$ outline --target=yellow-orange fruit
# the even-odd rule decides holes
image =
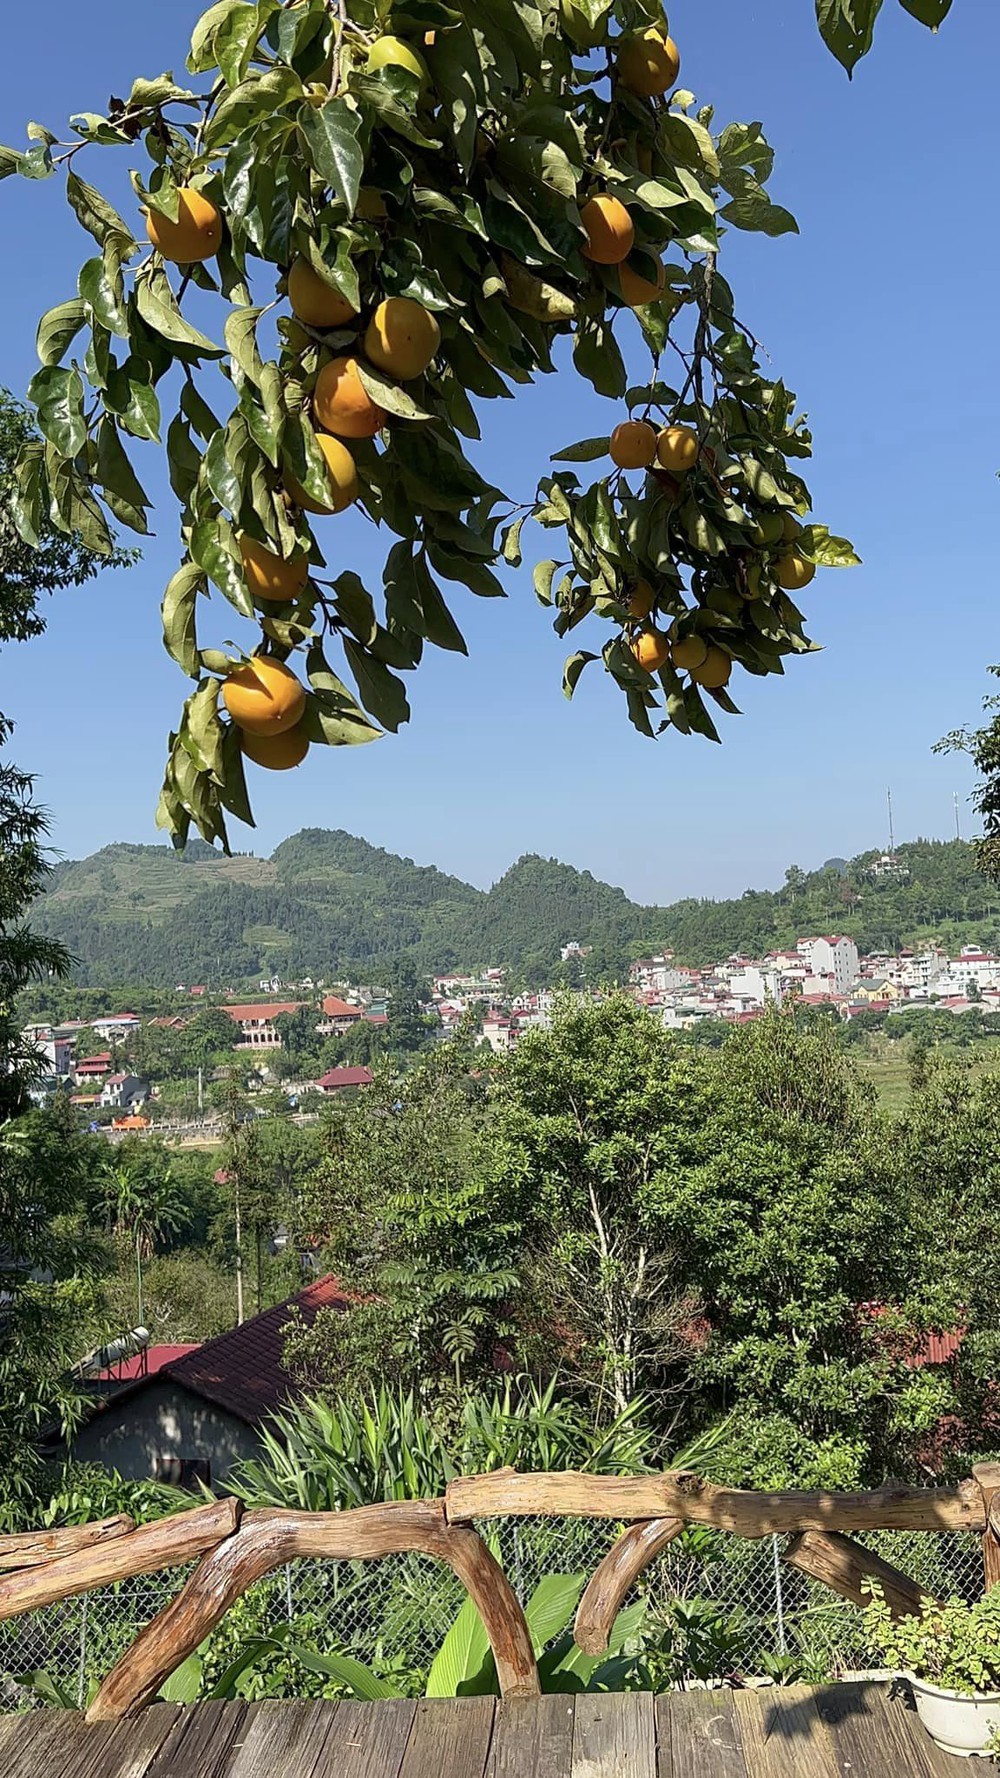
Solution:
[[[763,512],[757,517],[752,534],[754,542],[763,547],[774,547],[783,539],[784,516],[779,512]]]
[[[617,466],[624,469],[649,468],[655,460],[657,447],[657,432],[647,421],[628,420],[620,423],[613,431],[610,441],[610,455]]]
[[[620,200],[609,193],[599,193],[586,203],[579,214],[587,235],[587,245],[583,250],[584,256],[600,265],[619,265],[628,258],[635,242],[635,228],[628,210]]]
[[[660,262],[656,283],[637,272],[626,262],[619,267],[619,281],[622,297],[626,305],[634,309],[657,301],[662,294],[666,283],[666,267]]]
[[[221,243],[223,230],[221,213],[215,204],[194,188],[182,186],[178,193],[178,220],[174,221],[151,209],[145,212],[147,234],[150,241],[166,260],[182,265],[204,262],[215,255]]]
[[[292,770],[303,761],[309,750],[309,741],[300,723],[294,727],[276,735],[264,736],[243,731],[241,735],[241,748],[244,756],[263,768],[276,771]]]
[[[357,318],[357,311],[335,290],[320,277],[306,259],[299,258],[293,263],[288,280],[288,295],[293,314],[306,326],[322,330],[344,327]]]
[[[286,491],[290,500],[302,510],[318,516],[326,516],[343,511],[358,498],[359,488],[355,462],[347,448],[340,440],[327,433],[319,432],[314,435],[326,463],[330,493],[327,503],[321,504],[308,495],[293,476],[286,472],[284,478]]]
[[[362,385],[356,358],[344,356],[333,360],[323,367],[317,380],[313,403],[316,419],[326,431],[343,438],[371,438],[380,430],[386,419],[385,411],[375,403]]]
[[[368,72],[377,72],[387,67],[399,67],[417,76],[423,89],[429,82],[430,76],[427,64],[421,55],[402,39],[394,35],[388,34],[377,39],[368,54],[367,65]]]
[[[238,541],[247,585],[252,596],[259,601],[285,603],[297,598],[306,586],[309,576],[309,563],[303,558],[293,562],[285,561],[248,535],[242,535]]]
[[[653,629],[643,630],[630,644],[631,651],[639,666],[651,674],[660,669],[668,660],[670,653],[670,645],[666,635]]]
[[[680,72],[680,55],[676,45],[669,35],[665,20],[662,25],[628,34],[620,42],[617,57],[618,80],[630,91],[643,98],[659,97],[674,89]]]
[[[656,592],[647,580],[638,580],[629,588],[628,609],[630,617],[637,622],[645,622],[649,617],[656,603]]]
[[[702,637],[693,634],[673,643],[671,647],[671,654],[674,666],[680,671],[693,671],[701,667],[706,663],[709,652],[709,648]]]
[[[731,676],[733,664],[731,657],[723,650],[715,646],[710,646],[707,651],[705,660],[699,665],[690,669],[692,679],[701,686],[710,690],[721,689],[727,685]]]
[[[671,426],[660,431],[657,443],[657,460],[660,466],[675,475],[686,474],[696,466],[699,454],[699,437],[692,429],[682,426]]]
[[[379,304],[365,334],[364,351],[371,363],[386,374],[402,381],[412,380],[424,374],[439,349],[441,338],[440,328],[435,316],[413,299],[393,296]]]
[[[778,558],[774,568],[774,574],[779,586],[784,590],[792,592],[801,591],[815,579],[816,565],[794,551]]]
[[[282,734],[300,721],[305,709],[306,692],[298,678],[284,663],[269,657],[255,656],[244,665],[232,671],[223,684],[223,701],[235,725],[249,734],[268,737]]]

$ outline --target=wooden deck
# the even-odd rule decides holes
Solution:
[[[550,1696],[530,1701],[479,1699],[439,1702],[202,1704],[185,1709],[157,1703],[131,1721],[86,1725],[74,1713],[50,1711],[0,1719],[1,1778],[899,1778],[944,1778],[970,1772],[967,1762],[939,1754],[906,1705],[878,1685],[839,1685],[826,1688],[671,1694]]]

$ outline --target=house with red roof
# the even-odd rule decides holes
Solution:
[[[225,1005],[222,1009],[239,1028],[240,1034],[235,1045],[236,1049],[280,1049],[283,1044],[275,1021],[281,1016],[298,1012],[305,1002],[269,1002],[235,1005]]]
[[[262,1430],[269,1418],[301,1393],[283,1363],[285,1332],[291,1322],[310,1325],[322,1310],[347,1311],[349,1302],[336,1278],[328,1276],[315,1281],[295,1296],[198,1347],[180,1349],[155,1368],[131,1377],[107,1394],[107,1379],[101,1379],[102,1396],[91,1402],[86,1419],[73,1436],[70,1453],[74,1461],[102,1463],[129,1479],[153,1479],[191,1487],[223,1481],[237,1462],[260,1454]]]
[[[319,1080],[317,1084],[320,1091],[329,1097],[344,1091],[360,1089],[371,1085],[374,1078],[372,1070],[365,1066],[345,1066],[332,1069]]]
[[[325,1036],[343,1034],[364,1018],[364,1009],[360,1006],[346,1001],[335,995],[327,995],[321,1003],[321,1016],[316,1028],[318,1034]]]

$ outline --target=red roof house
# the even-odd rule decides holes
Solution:
[[[365,1066],[351,1066],[332,1069],[318,1081],[318,1089],[329,1096],[345,1090],[356,1089],[371,1085],[374,1078],[372,1070]]]
[[[314,1282],[293,1297],[200,1346],[182,1349],[144,1376],[140,1375],[103,1399],[92,1402],[88,1418],[73,1437],[72,1454],[76,1461],[103,1463],[129,1478],[167,1480],[185,1485],[222,1480],[236,1463],[259,1454],[261,1430],[267,1418],[295,1399],[299,1389],[284,1365],[285,1331],[293,1321],[311,1324],[322,1310],[346,1311],[350,1305],[337,1279],[329,1275]]]

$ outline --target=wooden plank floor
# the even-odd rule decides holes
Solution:
[[[434,1702],[281,1702],[154,1706],[129,1723],[86,1725],[72,1712],[42,1712],[0,1720],[1,1778],[297,1778],[898,1778],[968,1777],[968,1763],[940,1754],[903,1701],[891,1698],[887,1687],[872,1684],[733,1692],[719,1691],[672,1694],[548,1696],[536,1701],[477,1699]]]

